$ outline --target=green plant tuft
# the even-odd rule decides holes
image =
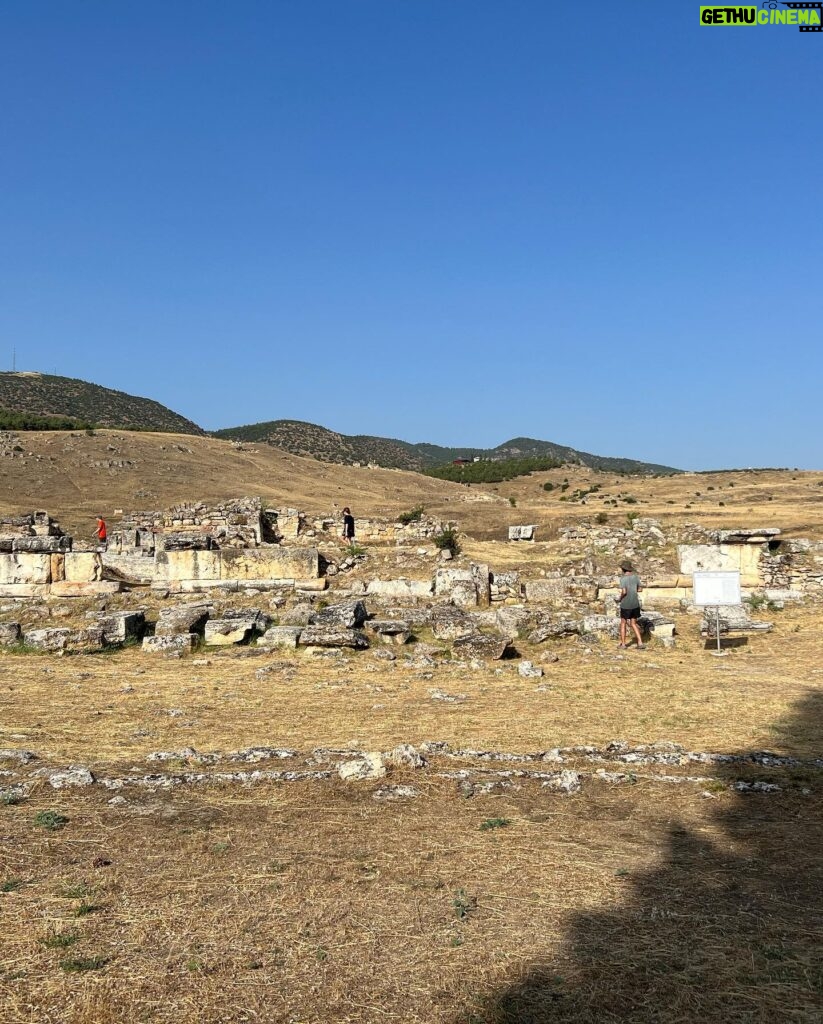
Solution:
[[[35,815],[34,824],[44,828],[49,831],[56,831],[68,824],[69,818],[55,811],[40,811]]]
[[[509,819],[498,817],[485,819],[479,826],[480,830],[485,831],[506,827],[511,824],[511,820]]]
[[[397,520],[401,524],[406,525],[420,521],[423,517],[425,513],[425,509],[423,505],[418,505],[411,509],[398,515]]]
[[[460,548],[457,531],[454,527],[448,527],[432,537],[432,541],[439,550],[449,549],[453,555],[459,554]]]

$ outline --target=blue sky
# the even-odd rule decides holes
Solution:
[[[159,399],[209,429],[282,417],[310,420],[347,433],[370,433],[445,444],[491,446],[518,434],[544,438],[602,454],[623,455],[690,468],[777,465],[820,468],[823,303],[820,84],[823,36],[785,28],[701,28],[697,3],[374,0],[279,2],[5,0],[0,12],[0,368],[41,369]]]

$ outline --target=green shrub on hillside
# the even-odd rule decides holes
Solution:
[[[533,457],[495,461],[491,460],[461,464],[450,463],[425,470],[425,474],[432,477],[462,483],[493,483],[506,481],[536,472],[558,468],[562,463],[552,457]]]

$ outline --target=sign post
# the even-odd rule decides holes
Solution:
[[[717,650],[710,653],[716,656],[726,656],[728,652],[721,650],[720,633],[720,606],[741,605],[740,573],[736,571],[708,571],[693,573],[693,600],[696,605],[708,608],[715,607]]]

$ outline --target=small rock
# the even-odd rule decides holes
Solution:
[[[524,678],[541,677],[544,675],[543,669],[534,665],[531,661],[525,660],[520,663],[518,667],[518,675]]]
[[[345,781],[366,781],[381,778],[386,775],[386,769],[381,754],[377,752],[365,754],[362,758],[340,763],[338,767],[338,776]]]
[[[557,777],[542,783],[543,787],[554,791],[568,793],[574,793],[579,791],[581,787],[581,782],[579,773],[572,770],[562,770]]]
[[[412,786],[404,785],[399,785],[395,786],[384,786],[375,791],[372,799],[386,801],[392,801],[415,798],[419,795],[419,791]]]
[[[77,786],[80,787],[92,785],[95,781],[93,774],[86,768],[77,766],[73,766],[68,769],[49,774],[48,781],[52,788],[58,789]]]
[[[185,651],[191,651],[199,638],[195,633],[183,633],[181,634],[157,635],[143,638],[142,650],[149,653],[171,654],[179,656]]]
[[[468,696],[462,693],[456,694],[450,694],[438,689],[430,690],[430,696],[433,701],[448,703],[461,703],[468,700]]]
[[[384,756],[388,763],[399,766],[409,766],[417,769],[425,767],[427,763],[427,759],[412,745],[408,744],[400,744]]]

